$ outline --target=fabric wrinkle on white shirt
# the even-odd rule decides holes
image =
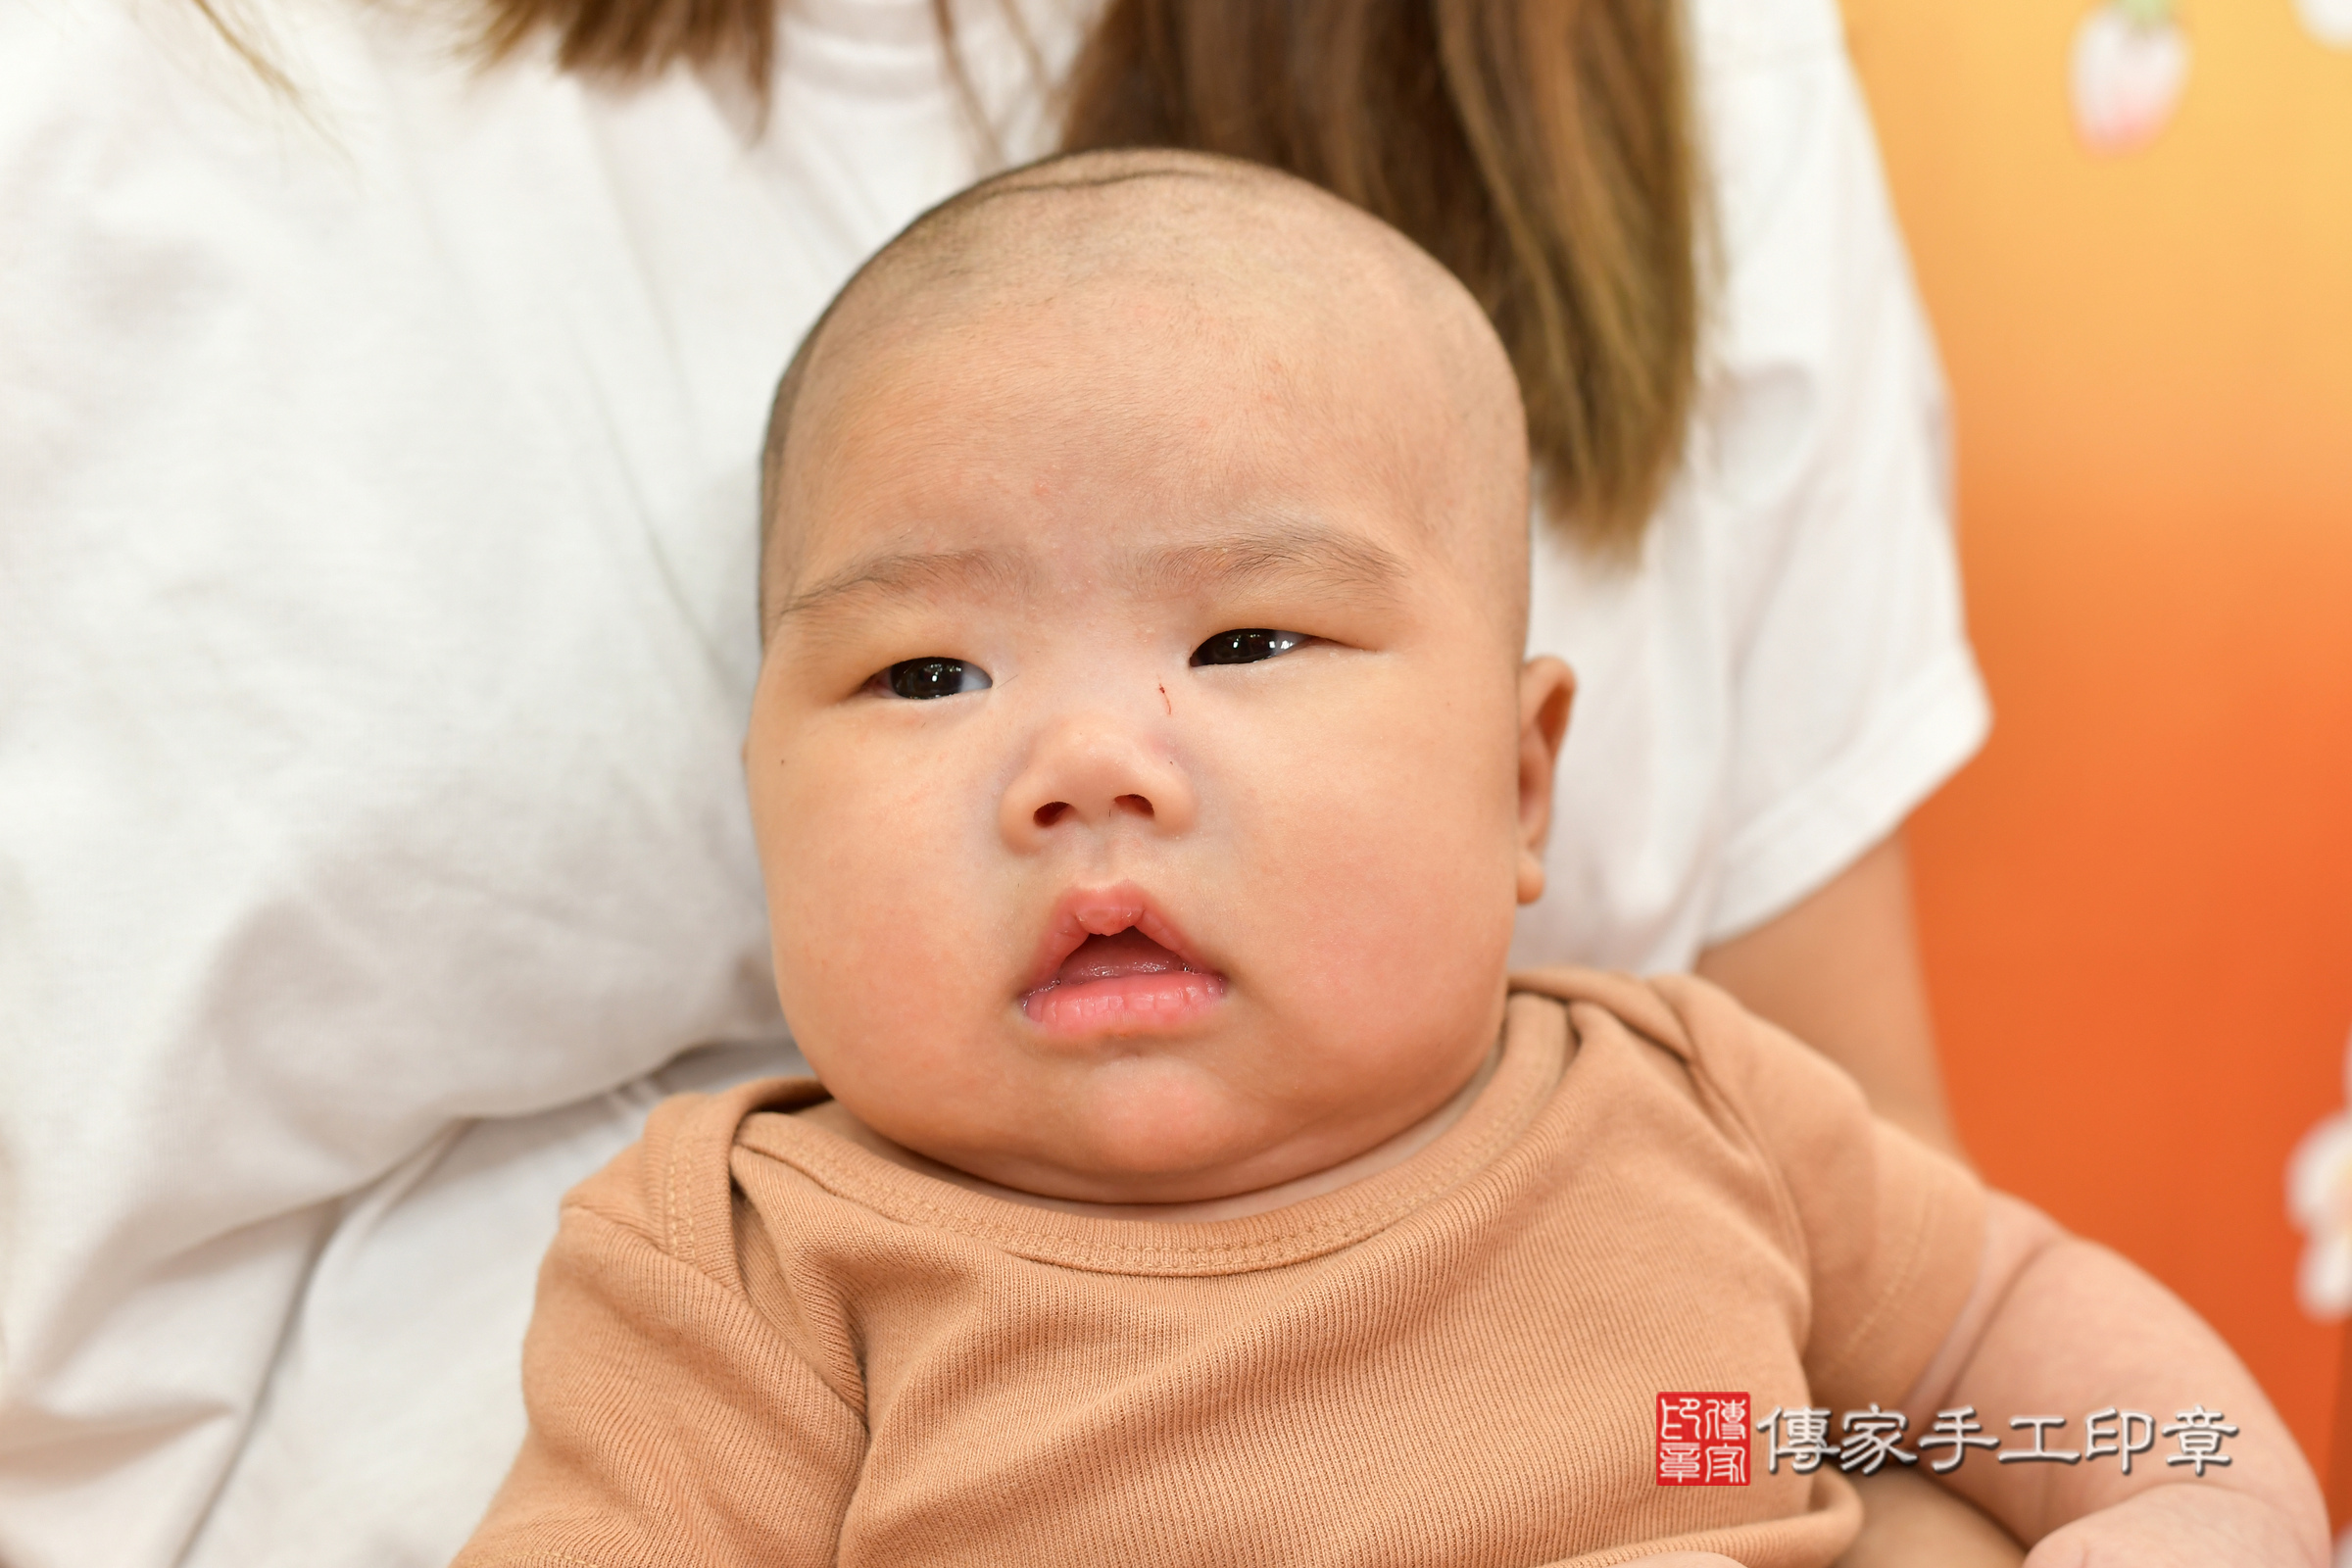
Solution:
[[[737,757],[754,672],[755,462],[770,390],[801,332],[862,257],[987,160],[937,54],[929,0],[794,0],[772,118],[755,142],[745,98],[683,72],[623,93],[554,75],[539,57],[477,74],[439,28],[397,7],[319,0],[276,21],[314,113],[263,112],[192,58],[177,0],[0,0],[0,1559],[13,1567],[439,1563],[464,1540],[520,1437],[515,1346],[560,1192],[617,1151],[667,1088],[788,1069]],[[1544,903],[1522,916],[1518,956],[1659,970],[1787,908],[1883,836],[1981,743],[1986,712],[1962,627],[1945,494],[1940,383],[1830,0],[1692,0],[1692,22],[1727,254],[1690,455],[1634,568],[1596,564],[1539,528],[1531,648],[1567,656],[1580,675]],[[1022,67],[990,6],[972,5],[962,29],[986,99],[1005,103]],[[1008,155],[1042,151],[1050,128],[1037,109],[1001,117]],[[1076,31],[1039,2],[1036,36],[1056,63]]]

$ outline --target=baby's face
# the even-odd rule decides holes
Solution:
[[[1557,663],[1519,665],[1513,486],[1461,471],[1493,454],[1443,398],[1425,349],[1270,306],[1259,319],[1206,321],[1175,287],[1097,278],[868,330],[798,420],[784,501],[792,536],[746,754],[785,1009],[801,1048],[841,1104],[890,1140],[985,1179],[1044,1196],[1113,1202],[1182,1201],[1254,1191],[1350,1159],[1436,1109],[1474,1073],[1497,1038],[1514,904],[1534,895],[1566,683]]]

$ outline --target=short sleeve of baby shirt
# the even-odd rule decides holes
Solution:
[[[1873,1114],[1853,1081],[1827,1059],[1701,980],[1663,976],[1648,987],[1676,1012],[1701,1076],[1723,1097],[1725,1113],[1758,1146],[1780,1188],[1809,1286],[1810,1311],[1802,1357],[1815,1403],[1842,1412],[1874,1401],[1890,1408],[1907,1396],[1948,1334],[1981,1270],[1985,1220],[1984,1189],[1962,1165]]]

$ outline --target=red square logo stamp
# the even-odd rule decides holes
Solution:
[[[1662,1486],[1743,1486],[1748,1484],[1749,1431],[1749,1396],[1744,1393],[1695,1392],[1659,1394],[1657,1399],[1656,1482]]]

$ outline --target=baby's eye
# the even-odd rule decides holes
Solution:
[[[935,699],[987,689],[993,684],[987,673],[975,665],[959,660],[936,658],[920,658],[896,662],[876,678],[876,684],[885,686],[897,697],[915,700]]]
[[[1191,662],[1196,665],[1248,663],[1269,660],[1294,649],[1309,639],[1300,634],[1265,628],[1245,628],[1221,632],[1202,643],[1194,653]]]

